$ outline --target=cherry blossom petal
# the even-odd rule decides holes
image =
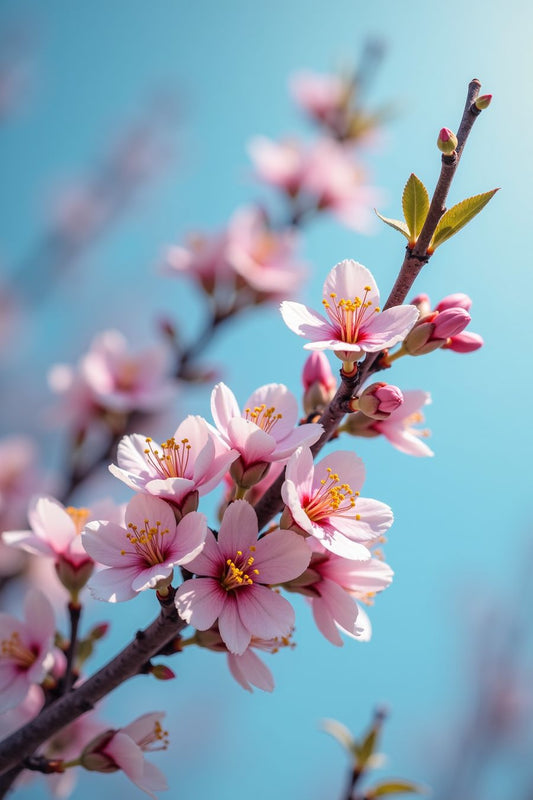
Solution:
[[[364,326],[364,333],[362,337],[365,350],[369,350],[372,345],[372,351],[389,347],[404,340],[407,334],[418,319],[419,313],[416,306],[404,305],[390,308],[372,316]]]
[[[245,420],[240,415],[230,420],[228,424],[227,431],[228,438],[231,446],[241,453],[246,463],[250,465],[262,461],[270,461],[270,457],[276,447],[276,441],[272,436],[259,428],[255,423]]]
[[[51,540],[50,532],[53,532],[53,547],[57,553],[66,548],[75,534],[74,524],[62,505],[52,497],[46,496],[32,498],[28,513],[28,517],[31,527],[37,535],[49,541]]]
[[[162,771],[156,766],[144,758],[143,767],[143,775],[136,783],[138,787],[142,789],[156,800],[158,799],[154,793],[169,789],[166,777]]]
[[[189,570],[199,575],[214,577],[219,575],[225,563],[224,556],[218,546],[215,538],[211,530],[207,529],[206,537],[204,541],[204,546],[202,550],[188,565]]]
[[[18,548],[35,555],[42,555],[50,557],[55,557],[56,553],[49,543],[30,531],[7,531],[2,533],[2,541],[7,545]]]
[[[213,418],[217,427],[221,431],[226,430],[229,422],[232,418],[242,416],[235,397],[233,393],[225,384],[221,382],[214,387],[211,397],[211,410]]]
[[[174,565],[175,564],[167,562],[158,564],[143,570],[140,573],[137,569],[137,574],[131,584],[133,590],[137,592],[149,589],[154,589],[159,581],[167,578],[172,574]]]
[[[210,628],[219,616],[227,600],[227,594],[217,581],[209,577],[201,577],[193,580],[189,580],[180,586],[176,592],[175,601],[178,612],[185,621],[200,630],[206,630]]]
[[[299,491],[302,495],[306,494],[310,494],[313,481],[313,473],[316,468],[314,465],[314,459],[310,449],[304,446],[296,450],[289,460],[286,467],[285,478],[298,486]]]
[[[280,460],[288,458],[299,446],[309,446],[315,443],[323,433],[324,429],[319,423],[307,423],[296,428],[277,445],[275,452],[276,460]]]
[[[288,601],[276,592],[262,585],[254,584],[241,593],[238,598],[240,618],[248,631],[254,636],[266,639],[287,635],[294,625],[295,618],[294,609]]]
[[[143,772],[144,757],[141,749],[130,736],[119,730],[114,735],[106,746],[105,752],[126,775],[136,784],[142,778]]]
[[[127,530],[111,521],[94,521],[87,524],[81,535],[82,545],[94,561],[107,566],[120,568],[133,566],[138,564],[138,554],[129,550],[130,544],[127,538]]]
[[[237,500],[228,506],[224,514],[218,536],[218,544],[225,557],[233,558],[238,550],[247,551],[252,546],[257,546],[258,527],[257,516],[252,506],[245,500]]]
[[[34,589],[29,591],[26,595],[24,602],[24,613],[27,633],[37,642],[48,649],[55,631],[55,617],[53,609],[46,596],[40,591]]]
[[[386,504],[370,498],[358,498],[354,510],[360,519],[351,518],[340,516],[335,517],[334,525],[343,535],[355,541],[364,542],[371,541],[388,530],[392,525],[394,518],[391,508]]]
[[[317,312],[305,305],[298,302],[290,301],[283,301],[280,306],[280,310],[285,324],[296,334],[307,338],[314,342],[320,342],[325,339],[331,339],[332,335],[335,331],[330,322]]]
[[[240,655],[229,653],[227,658],[230,671],[235,680],[246,690],[252,692],[251,684],[264,691],[272,692],[274,688],[274,681],[270,670],[253,651],[249,646],[246,651]]]
[[[218,619],[218,626],[221,637],[230,651],[237,654],[241,654],[245,651],[249,644],[251,639],[251,633],[245,626],[241,620],[239,610],[243,604],[239,602],[239,609],[235,597],[228,595],[227,599],[221,612]],[[247,595],[251,593],[248,590]]]
[[[112,567],[103,569],[93,574],[88,585],[91,595],[97,599],[109,602],[122,602],[131,599],[137,595],[136,591],[132,587],[132,583],[139,573],[138,566],[133,567],[128,567],[120,570]]]
[[[244,409],[253,409],[264,405],[268,408],[275,407],[275,413],[282,415],[272,427],[271,434],[276,441],[283,440],[292,430],[297,423],[298,419],[298,404],[296,399],[285,385],[272,383],[263,386],[254,391],[247,400]]]
[[[347,259],[338,263],[329,273],[324,283],[323,290],[323,295],[326,299],[330,298],[331,293],[335,293],[339,298],[352,299],[365,295],[365,287],[369,285],[370,291],[366,294],[367,300],[371,301],[374,306],[379,305],[379,292],[375,281],[370,271],[363,265],[351,259]]]
[[[274,531],[258,541],[256,547],[256,558],[255,565],[259,571],[259,579],[263,584],[280,583],[297,578],[304,572],[310,562],[311,552],[302,536],[288,531]]]
[[[156,521],[160,521],[162,530],[166,528],[170,531],[174,531],[176,527],[176,521],[173,512],[167,503],[160,499],[146,494],[136,494],[129,502],[126,509],[126,521],[138,524],[142,527],[146,518],[154,525]]]
[[[176,563],[183,564],[187,564],[195,558],[203,549],[207,531],[207,523],[205,515],[199,512],[191,512],[184,516],[177,526],[175,539],[172,543],[169,555]]]

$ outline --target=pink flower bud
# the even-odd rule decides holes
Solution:
[[[463,331],[465,327],[469,324],[471,318],[467,311],[463,308],[457,307],[451,307],[439,313],[434,322],[434,330],[432,338],[437,339],[446,339]]]
[[[492,94],[486,94],[480,96],[475,100],[474,104],[479,111],[486,109],[490,105],[492,98]]]
[[[427,294],[422,293],[411,299],[410,304],[415,306],[419,309],[420,316],[424,316],[430,313],[431,309],[430,300]]]
[[[243,489],[249,489],[259,482],[265,477],[270,466],[269,462],[258,462],[250,466],[245,465],[241,457],[240,457],[232,463],[229,471],[232,478],[236,485]]]
[[[109,623],[100,623],[93,628],[90,633],[89,637],[92,641],[96,641],[103,638],[107,635],[110,626]]]
[[[450,338],[443,347],[443,349],[448,349],[460,353],[467,353],[472,352],[480,348],[484,343],[483,338],[478,334],[467,332],[462,332]]]
[[[443,298],[434,309],[440,312],[450,308],[462,308],[468,311],[472,305],[472,301],[470,297],[463,293],[454,293]]]
[[[334,396],[338,382],[332,372],[329,361],[324,353],[320,351],[314,351],[306,360],[302,373],[302,381],[304,388],[303,406],[307,415],[324,408]]]
[[[442,153],[446,155],[451,155],[456,149],[458,142],[456,135],[448,128],[441,128],[437,142],[437,146]]]
[[[382,382],[376,382],[365,389],[358,401],[359,409],[368,417],[378,420],[383,420],[388,418],[394,411],[400,407],[403,402],[403,395],[401,391],[398,387]]]

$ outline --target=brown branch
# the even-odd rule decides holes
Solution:
[[[445,211],[445,202],[466,141],[476,119],[480,112],[474,104],[481,85],[476,78],[469,83],[465,107],[457,135],[458,143],[456,150],[451,156],[442,156],[441,171],[424,225],[415,246],[411,249],[407,248],[405,257],[398,276],[384,307],[386,309],[403,303],[421,269],[431,256],[427,249],[440,219]],[[367,355],[354,376],[348,379],[344,377],[341,370],[341,384],[334,397],[318,421],[324,428],[324,434],[311,449],[316,456],[333,434],[344,416],[349,410],[348,403],[368,376],[378,369],[379,352]],[[284,478],[284,471],[269,488],[255,507],[259,522],[259,529],[263,528],[283,507],[280,493]]]
[[[138,632],[134,640],[129,644],[115,657],[79,687],[66,694],[47,707],[33,720],[15,732],[0,743],[0,774],[9,770],[31,755],[47,739],[81,715],[94,707],[97,702],[124,682],[138,673],[146,662],[185,627],[185,623],[176,612],[172,591],[167,598],[161,598],[161,614],[144,630]]]

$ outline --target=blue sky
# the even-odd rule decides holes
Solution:
[[[138,344],[154,336],[152,320],[164,311],[197,326],[201,307],[192,289],[159,278],[155,268],[167,243],[178,241],[191,227],[220,228],[236,207],[265,194],[252,182],[245,144],[255,133],[275,136],[308,131],[287,95],[287,77],[298,68],[324,71],[355,62],[367,37],[382,39],[387,51],[370,95],[375,104],[392,100],[399,111],[387,128],[381,152],[369,154],[376,184],[386,192],[383,214],[399,216],[403,184],[412,170],[431,188],[438,174],[437,132],[443,126],[457,128],[469,79],[477,76],[495,101],[475,126],[450,195],[450,203],[498,186],[503,188],[472,225],[440,249],[415,286],[435,299],[460,290],[474,297],[472,330],[483,334],[487,346],[469,357],[439,352],[425,358],[400,360],[389,379],[404,388],[424,388],[433,394],[427,417],[435,459],[413,459],[393,450],[384,440],[355,443],[367,466],[366,494],[390,503],[397,517],[385,552],[397,578],[371,611],[375,634],[371,643],[333,648],[315,631],[304,603],[298,604],[297,648],[269,660],[278,685],[273,695],[247,695],[229,677],[222,655],[185,652],[176,664],[178,679],[170,686],[153,686],[141,677],[110,700],[104,715],[115,724],[127,723],[132,715],[167,705],[173,749],[157,762],[169,771],[171,787],[182,800],[212,797],[229,800],[237,782],[256,799],[336,797],[344,779],[344,754],[318,728],[321,717],[336,717],[357,732],[363,728],[375,703],[384,702],[392,709],[384,744],[391,773],[432,783],[454,721],[468,700],[468,628],[485,596],[502,605],[516,583],[519,564],[531,555],[530,424],[528,402],[533,390],[528,347],[532,285],[528,236],[532,177],[531,138],[531,8],[524,0],[489,4],[468,0],[460,8],[422,1],[364,3],[357,0],[270,2],[121,2],[84,4],[53,0],[41,5],[23,0],[5,0],[0,9],[1,29],[29,29],[33,70],[30,94],[19,113],[0,129],[3,201],[0,258],[7,271],[22,260],[42,234],[47,207],[58,184],[84,173],[124,126],[139,115],[156,93],[178,90],[183,110],[174,144],[177,155],[124,219],[86,255],[19,331],[7,357],[11,379],[0,429],[35,432],[48,399],[44,375],[54,361],[74,361],[99,329],[118,326]],[[258,385],[277,380],[297,392],[304,351],[273,309],[250,314],[223,332],[205,358],[223,363],[224,378],[242,400]],[[403,258],[403,239],[384,226],[366,238],[324,218],[306,232],[304,250],[313,275],[302,296],[318,305],[324,275],[341,258],[354,258],[370,268],[385,295]],[[148,598],[137,599],[124,608],[97,607],[90,615],[112,620],[119,640],[149,620],[153,610]],[[122,776],[90,776],[74,795],[81,800],[96,790],[104,800],[124,788]],[[196,392],[181,399],[179,413],[208,413],[206,396]],[[20,405],[20,396],[36,394],[42,399],[29,409]],[[41,797],[34,785],[20,793],[24,799]],[[57,460],[53,434],[45,440]]]

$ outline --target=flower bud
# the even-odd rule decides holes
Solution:
[[[440,151],[445,155],[451,155],[456,149],[458,142],[456,135],[448,128],[442,128],[437,139],[437,145]]]
[[[411,299],[410,304],[415,305],[418,309],[421,317],[427,315],[431,310],[430,300],[428,294],[422,293]]]
[[[393,411],[400,407],[403,402],[403,395],[401,391],[398,387],[382,382],[376,382],[364,390],[358,401],[360,411],[366,416],[376,420],[380,420],[387,419]]]
[[[434,321],[434,330],[433,337],[437,339],[446,339],[463,331],[465,327],[469,324],[471,318],[467,311],[463,308],[457,307],[453,307],[444,310],[438,314]]]
[[[474,104],[479,111],[484,110],[490,105],[492,98],[492,94],[487,94],[479,96],[475,101]]]
[[[156,664],[158,665],[153,665],[150,671],[153,676],[157,679],[163,681],[174,679],[176,676],[174,672],[167,666],[163,664]]]
[[[407,353],[414,356],[424,355],[445,345],[449,338],[463,331],[472,318],[465,309],[460,307],[445,308],[442,312],[435,311],[419,320],[407,336],[403,346]]]
[[[462,308],[468,311],[472,305],[472,301],[470,297],[463,293],[454,293],[445,297],[439,302],[435,308],[435,310],[440,312],[450,308]]]
[[[462,353],[467,353],[472,352],[480,348],[484,343],[483,338],[477,334],[464,331],[452,337],[443,345],[443,349],[449,349],[455,352]]]
[[[93,641],[99,640],[105,637],[109,630],[110,624],[105,622],[97,625],[93,627],[89,634],[89,638]]]
[[[329,361],[324,353],[319,351],[315,351],[306,360],[302,373],[302,382],[304,386],[303,406],[306,414],[309,415],[315,411],[324,408],[332,399],[336,391],[337,381],[332,372]]]

